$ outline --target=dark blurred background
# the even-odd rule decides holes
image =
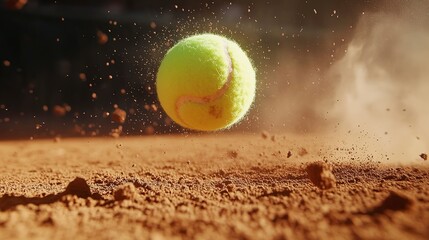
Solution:
[[[258,71],[258,93],[255,106],[244,121],[232,130],[251,131],[261,127],[260,118],[261,99],[276,97],[269,95],[269,88],[286,88],[292,82],[306,81],[312,78],[314,69],[323,73],[336,59],[340,58],[353,35],[354,27],[360,15],[378,8],[381,1],[341,0],[321,1],[315,0],[251,1],[169,1],[165,0],[153,1],[89,1],[1,0],[0,8],[0,139],[60,137],[69,136],[107,136],[155,134],[183,132],[181,128],[171,122],[159,106],[154,85],[158,66],[164,53],[178,40],[189,35],[206,32],[222,34],[236,40],[248,53]],[[286,54],[289,66],[298,66],[301,73],[290,76],[282,72],[273,80],[273,73],[283,67],[282,62]],[[318,89],[307,89],[304,82],[290,89],[307,94],[311,99],[312,91],[326,91],[330,89],[329,83]],[[312,114],[304,108],[293,113],[312,119]],[[126,120],[121,112],[114,109],[121,109],[126,112]],[[309,126],[292,126],[297,129]]]

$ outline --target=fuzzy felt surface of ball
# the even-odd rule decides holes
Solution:
[[[162,61],[157,74],[156,84],[157,94],[162,107],[170,118],[180,125],[186,128],[203,131],[214,131],[228,128],[242,119],[250,108],[255,97],[256,85],[255,71],[249,58],[237,43],[222,36],[211,34],[201,34],[192,36],[181,40],[168,51]]]

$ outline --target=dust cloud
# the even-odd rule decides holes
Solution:
[[[265,116],[266,129],[273,131],[286,131],[303,132],[308,134],[331,133],[343,143],[363,145],[362,150],[372,154],[378,159],[387,159],[393,161],[421,161],[419,154],[429,152],[429,1],[416,1],[412,4],[399,1],[392,1],[376,11],[362,13],[357,22],[353,27],[353,34],[344,34],[345,38],[350,37],[337,59],[332,59],[328,66],[326,60],[317,55],[306,57],[305,61],[293,61],[294,56],[283,53],[282,70],[272,75],[272,79],[282,79],[264,96],[265,100],[262,114]],[[320,46],[325,48],[328,44],[322,42]],[[325,63],[325,70],[321,67],[317,68]]]
[[[362,15],[355,36],[349,45],[345,56],[334,64],[327,75],[336,83],[335,91],[329,105],[319,106],[319,110],[332,107],[326,116],[337,124],[338,132],[347,133],[355,137],[359,135],[369,145],[387,153],[387,157],[393,160],[407,160],[418,159],[420,153],[429,151],[429,28],[429,17],[420,11],[422,5],[405,8],[399,12],[386,12]]]

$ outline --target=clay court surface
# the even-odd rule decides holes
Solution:
[[[340,141],[328,136],[312,136],[228,133],[204,135],[149,136],[116,138],[91,138],[21,141],[8,141],[0,143],[0,239],[259,239],[429,239],[429,171],[428,162],[418,158],[396,162],[391,161],[382,152],[374,152],[355,142]]]

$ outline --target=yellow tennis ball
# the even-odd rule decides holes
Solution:
[[[255,72],[249,59],[246,54],[237,43],[221,36],[210,34],[202,34],[189,37],[180,41],[167,52],[158,70],[156,84],[157,92],[161,105],[165,111],[175,122],[184,127],[191,129],[205,131],[219,130],[230,127],[244,117],[251,106],[255,95],[256,83]]]

